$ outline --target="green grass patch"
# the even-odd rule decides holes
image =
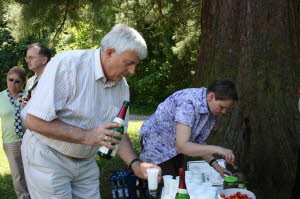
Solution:
[[[100,170],[100,190],[102,199],[107,199],[112,198],[111,191],[111,184],[109,181],[110,176],[114,171],[127,168],[127,167],[119,157],[112,160],[107,160],[103,158],[97,157],[97,162],[99,166]],[[2,147],[2,134],[0,130],[0,137],[1,135],[0,144],[0,199],[16,199],[16,196],[14,192],[13,185],[8,162]],[[139,153],[140,149],[138,142],[139,136],[138,132],[143,122],[129,122],[128,134],[136,151]],[[0,124],[1,125],[1,121]]]

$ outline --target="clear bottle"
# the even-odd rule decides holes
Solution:
[[[179,185],[175,199],[190,199],[190,197],[187,190],[185,182],[185,171],[182,167],[181,169],[180,167],[179,172],[180,181],[179,179]]]
[[[113,128],[110,130],[116,131],[122,134],[124,133],[124,122],[127,110],[129,106],[129,102],[128,101],[124,101],[122,106],[118,114],[114,119],[112,122],[115,123],[121,124],[121,127],[117,128]],[[100,147],[98,153],[98,155],[102,157],[107,159],[111,159],[115,156],[119,146],[120,145],[112,143],[115,147],[115,149],[113,150],[106,148],[108,147],[102,146]],[[117,137],[112,137],[119,140],[121,140],[121,138]]]
[[[116,182],[113,182],[112,185],[112,193],[113,199],[119,199],[118,195],[118,191],[117,187]]]
[[[119,199],[126,199],[125,193],[123,191],[123,186],[122,185],[121,180],[119,177],[117,181],[117,185],[118,195]]]
[[[125,179],[122,179],[123,189],[124,195],[125,193],[125,198],[128,199],[129,197],[129,192],[127,184],[125,181]]]

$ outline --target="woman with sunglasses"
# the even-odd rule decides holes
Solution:
[[[24,69],[20,67],[16,66],[9,70],[7,77],[7,89],[1,92],[0,93],[0,116],[2,124],[1,127],[3,143],[3,148],[8,160],[10,168],[13,181],[14,188],[18,199],[28,199],[30,198],[26,184],[22,160],[21,151],[21,143],[23,135],[25,131],[22,120],[20,115],[21,109],[22,98],[24,94],[23,88],[26,81],[26,73]]]

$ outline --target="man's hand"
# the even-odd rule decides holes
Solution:
[[[157,168],[159,169],[158,178],[158,182],[160,182],[162,177],[161,176],[162,172],[160,167],[156,165],[148,163],[137,161],[133,163],[131,167],[135,174],[137,176],[143,179],[147,179],[148,178],[146,170],[148,168]]]
[[[122,136],[120,133],[109,129],[113,128],[117,128],[122,126],[121,125],[116,123],[109,123],[107,124],[99,125],[99,126],[93,129],[84,132],[84,140],[83,144],[94,146],[100,146],[98,145],[104,146],[110,149],[115,149],[115,146],[111,145],[111,143],[119,144],[121,142],[120,141],[112,137],[116,137],[121,138]]]
[[[225,168],[221,166],[217,163],[217,161],[216,161],[214,162],[213,162],[212,166],[224,179],[224,174],[230,175],[231,177],[232,173]]]
[[[226,163],[233,164],[234,164],[235,158],[234,154],[233,154],[232,150],[227,149],[222,147],[216,146],[216,154],[221,155],[226,162]]]
[[[27,97],[23,96],[22,99],[22,104],[21,105],[23,109],[27,104],[28,102]]]

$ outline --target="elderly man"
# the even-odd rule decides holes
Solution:
[[[128,74],[133,74],[137,64],[147,55],[147,49],[145,41],[137,31],[123,24],[118,24],[101,40],[101,49],[93,50],[76,50],[63,52],[55,56],[48,64],[40,80],[35,94],[29,102],[29,108],[26,119],[27,132],[24,137],[22,148],[24,167],[29,189],[32,198],[43,199],[51,198],[60,199],[83,198],[96,199],[100,198],[99,187],[99,170],[95,160],[95,156],[100,146],[105,146],[110,149],[114,149],[114,146],[108,143],[120,143],[110,136],[121,137],[119,133],[109,129],[120,126],[115,123],[109,123],[117,113],[124,100],[129,100],[129,87],[124,77]],[[118,154],[126,164],[131,166],[136,175],[142,178],[147,178],[146,168],[155,166],[138,160],[128,137],[125,133],[120,144]]]
[[[51,57],[51,50],[44,45],[39,43],[35,43],[28,46],[27,49],[26,57],[25,58],[28,65],[29,69],[35,73],[35,75],[30,78],[27,82],[25,90],[27,92],[33,92],[48,62],[50,61]],[[23,107],[25,106],[27,102],[26,98],[24,98],[23,103]]]

